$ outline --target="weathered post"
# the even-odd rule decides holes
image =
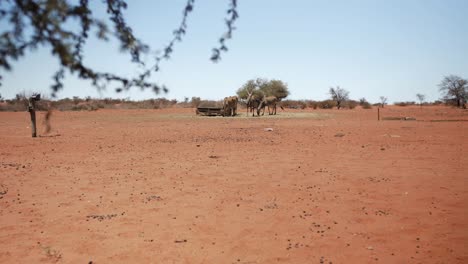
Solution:
[[[28,103],[28,110],[30,114],[31,121],[32,137],[37,137],[36,126],[36,114],[35,109],[36,107],[35,103],[40,100],[40,94],[34,94],[29,98]]]
[[[378,121],[380,121],[380,107],[376,108],[378,109]]]

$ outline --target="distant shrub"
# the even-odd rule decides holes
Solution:
[[[296,109],[305,109],[307,106],[306,102],[302,100],[285,100],[281,101],[281,106],[285,107],[283,108]]]
[[[307,100],[306,103],[307,107],[310,108],[317,109],[318,107],[318,102],[310,100]]]
[[[350,109],[352,109],[356,108],[357,104],[358,105],[360,104],[356,101],[352,100],[349,100],[344,103],[344,107],[346,107]]]
[[[168,108],[173,106],[177,104],[178,101],[174,99],[173,100],[169,100],[165,98],[156,98],[158,99],[154,99],[153,104],[154,102],[154,108],[157,109]]]
[[[201,101],[201,98],[199,97],[192,97],[191,100],[191,107],[194,108],[198,107]]]
[[[10,100],[6,100],[6,101],[0,104],[0,111],[9,111],[16,112],[23,111],[27,111],[27,107],[22,104],[15,103],[11,103],[11,101]]]
[[[105,108],[105,106],[103,102],[99,101],[95,102],[94,102],[90,105],[92,109],[90,110],[94,110],[101,109]],[[94,109],[95,108],[97,109]]]
[[[359,101],[359,105],[364,109],[371,109],[372,107],[372,106],[365,98],[361,98]]]
[[[28,102],[25,96],[21,94],[17,94],[15,98],[16,99],[8,100],[4,100],[0,106],[0,111],[15,111],[13,112],[27,111]]]
[[[57,109],[61,111],[96,111],[100,108],[103,108],[103,105],[95,104],[79,103],[81,104],[71,106],[71,108],[66,108],[66,110],[64,110],[63,105],[58,108]]]
[[[467,104],[464,102],[460,102],[459,100],[452,98],[447,98],[449,99],[444,99],[443,105],[444,103],[446,106],[459,107],[465,109],[467,108]]]
[[[78,100],[74,100],[67,98],[62,99],[57,101],[52,101],[51,103],[52,107],[60,111],[67,111],[72,110],[73,106],[75,106],[79,104]],[[76,111],[75,109],[74,111]]]
[[[408,101],[404,102],[395,102],[394,105],[401,106],[408,106],[417,104],[413,101]]]
[[[372,109],[372,105],[368,102],[364,102],[366,103],[361,104],[362,108],[365,109]]]
[[[107,105],[113,105],[122,103],[122,100],[120,99],[106,98],[102,100],[98,100],[101,102],[99,103],[103,103]]]
[[[78,96],[73,96],[73,98],[72,99],[74,104],[77,105],[79,104],[81,100],[80,99]],[[67,97],[66,99],[68,99]]]
[[[318,102],[318,107],[322,109],[331,109],[335,107],[336,107],[336,102],[333,100],[326,100]]]

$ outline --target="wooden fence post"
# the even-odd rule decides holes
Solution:
[[[380,107],[378,107],[378,121],[380,121]]]
[[[32,137],[37,137],[36,128],[36,118],[35,105],[35,101],[32,97],[27,101],[29,101],[28,110],[30,114],[31,121]]]
[[[31,121],[32,137],[37,137],[36,128],[36,114],[35,110],[36,106],[36,101],[42,100],[41,99],[41,95],[36,93],[34,93],[28,100],[28,110],[30,114]]]

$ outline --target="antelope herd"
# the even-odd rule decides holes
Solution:
[[[250,111],[254,117],[256,112],[259,117],[261,111],[263,116],[267,106],[269,115],[276,115],[276,110],[279,99],[274,96],[261,96],[251,93],[253,92],[248,92],[248,96],[246,101],[247,113],[248,116]],[[223,116],[237,116],[237,110],[238,98],[239,97],[235,96],[224,97],[223,106]],[[282,109],[284,107],[280,106]]]

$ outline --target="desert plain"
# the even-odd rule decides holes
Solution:
[[[468,111],[442,106],[386,106],[381,112],[383,120],[377,121],[377,109],[329,110],[278,110],[277,116],[247,117],[243,108],[236,117],[196,117],[194,109],[176,108],[156,110],[107,110],[72,112],[54,112],[51,119],[52,131],[44,134],[44,112],[38,112],[39,137],[32,139],[28,112],[0,112],[0,263],[468,263]]]

